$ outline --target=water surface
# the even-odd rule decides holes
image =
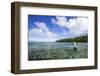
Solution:
[[[29,42],[28,45],[28,60],[43,60],[58,59],[72,59],[87,58],[88,56],[88,46],[86,42],[76,43],[77,47],[77,49],[73,49],[76,47],[74,47],[74,43],[72,42]]]

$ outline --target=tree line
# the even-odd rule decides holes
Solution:
[[[69,38],[57,40],[56,42],[75,42],[73,41],[78,42],[88,42],[88,36],[87,35],[85,36],[80,36],[73,38]]]

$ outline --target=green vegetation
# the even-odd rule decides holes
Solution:
[[[57,40],[56,42],[75,42],[73,41],[78,42],[88,42],[88,36],[87,35],[85,36],[81,36],[73,38],[69,38]]]

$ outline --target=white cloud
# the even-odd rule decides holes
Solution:
[[[64,17],[63,17],[59,16],[61,17],[57,16],[55,21],[55,19],[52,19],[53,23],[55,23],[63,27],[65,27],[67,23],[67,19]]]
[[[68,20],[67,19],[66,17],[59,17],[59,16],[55,18],[50,19],[53,21],[50,21],[54,24],[58,24],[54,26],[60,26],[62,30],[62,34],[64,35],[60,35],[59,33],[54,34],[56,33],[51,32],[49,28],[47,27],[46,23],[37,21],[38,22],[34,22],[34,23],[36,26],[36,28],[33,28],[29,30],[29,41],[44,42],[53,42],[59,39],[73,37],[85,34],[89,33],[88,32],[88,18],[85,17],[81,18],[83,17],[72,18]],[[64,28],[70,29],[68,30],[70,31],[65,30]]]
[[[47,26],[44,22],[35,22],[35,24],[38,28],[39,29],[40,29],[47,35],[49,39],[57,35],[51,32],[50,31]]]
[[[29,41],[45,41],[43,42],[50,41],[55,41],[55,38],[57,35],[51,32],[48,28],[44,22],[35,22],[34,24],[38,27],[36,28],[30,29],[29,32]]]
[[[48,32],[49,30],[44,22],[35,22],[34,24],[40,29],[44,31],[44,32]]]
[[[67,32],[65,33],[67,34],[72,34],[74,36],[82,35],[87,33],[88,29],[88,18],[84,17],[72,18],[68,20],[67,19],[66,17],[58,16],[58,18],[57,16],[55,20],[53,17],[52,22],[53,23],[59,25],[61,27],[67,28],[71,31]]]

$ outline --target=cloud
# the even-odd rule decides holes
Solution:
[[[45,34],[46,36],[47,34],[48,38],[51,38],[57,35],[51,32],[50,31],[47,26],[44,22],[35,22],[34,24],[39,28],[37,29],[41,29]]]
[[[67,19],[67,18],[63,16],[64,17],[60,16],[55,17],[57,18],[52,18],[51,20],[53,24],[56,24],[61,27],[69,29],[69,32],[66,32],[66,35],[70,34],[74,36],[82,35],[87,33],[88,29],[88,18],[84,17],[80,17]],[[64,31],[64,33],[65,33],[65,32]]]
[[[33,28],[29,30],[29,41],[55,41],[55,39],[57,35],[56,34],[51,32],[48,28],[46,24],[43,22],[37,22],[33,23],[36,25],[36,28]]]
[[[48,32],[49,30],[44,22],[37,22],[33,23],[37,26],[37,28],[41,29],[43,32]]]
[[[67,24],[67,19],[65,17],[57,16],[56,19],[52,18],[52,22],[57,24],[61,26],[61,27],[65,27]]]
[[[60,39],[73,37],[87,34],[88,32],[88,18],[84,17],[78,17],[67,19],[69,18],[62,16],[64,17],[60,16],[58,16],[54,18],[51,18],[51,20],[52,21],[48,22],[53,24],[53,26],[58,27],[59,25],[59,28],[55,30],[52,28],[54,31],[50,31],[49,27],[48,26],[45,22],[38,22],[40,21],[34,22],[34,23],[36,27],[30,29],[29,32],[29,41],[44,42],[53,42]],[[58,32],[60,30],[63,32]]]

